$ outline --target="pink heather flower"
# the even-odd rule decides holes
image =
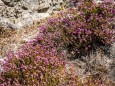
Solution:
[[[43,26],[40,27],[40,33],[36,38],[32,40],[24,46],[23,46],[22,50],[16,53],[16,55],[12,52],[10,52],[2,64],[4,71],[0,72],[0,82],[0,86],[6,86],[10,85],[12,86],[19,85],[21,79],[22,81],[21,85],[25,85],[26,82],[28,86],[31,83],[32,86],[36,85],[37,86],[43,85],[41,86],[47,86],[47,80],[50,81],[50,79],[53,80],[52,77],[55,78],[53,75],[55,72],[56,76],[59,72],[60,74],[60,69],[64,67],[66,62],[65,61],[63,57],[67,57],[67,54],[71,52],[77,56],[74,57],[79,57],[79,53],[83,53],[87,52],[87,50],[95,46],[91,45],[93,41],[99,41],[94,38],[98,37],[104,40],[101,40],[100,41],[106,44],[107,43],[105,40],[107,39],[111,40],[112,39],[111,37],[113,33],[112,32],[111,28],[107,28],[109,27],[108,22],[109,21],[113,18],[115,11],[112,7],[111,11],[108,5],[96,5],[92,4],[90,8],[86,6],[85,7],[81,6],[84,4],[85,6],[85,0],[82,1],[83,4],[80,4],[81,8],[83,8],[91,15],[88,21],[86,19],[86,12],[82,11],[82,9],[81,9],[80,13],[82,14],[76,15],[77,11],[72,12],[72,9],[69,9],[69,12],[62,12],[60,13],[61,17],[59,18],[54,18],[48,19],[48,23],[47,23]],[[102,9],[102,15],[101,13],[93,12],[92,8],[94,8],[94,12],[98,7],[106,9]],[[70,85],[74,85],[74,74],[72,78],[72,75],[69,81]],[[3,74],[6,74],[11,75],[12,78],[8,79],[9,77]],[[98,20],[100,24],[96,26],[97,25],[94,24],[99,23],[94,21]],[[48,77],[43,75],[48,72]],[[57,78],[56,78],[55,80],[61,80]],[[113,15],[111,16],[107,15],[109,14]],[[10,84],[12,80],[13,84]],[[66,84],[65,82],[65,85],[69,85],[68,83]],[[4,76],[1,76],[1,72],[2,74]],[[64,52],[64,51],[68,51],[68,52]],[[12,77],[14,80],[13,82]],[[1,82],[2,79],[3,82]],[[91,81],[88,82],[91,83]],[[39,79],[40,79],[42,80],[38,80]],[[37,79],[38,81],[36,82]]]

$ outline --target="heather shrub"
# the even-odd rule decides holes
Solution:
[[[53,48],[49,50],[47,49],[50,49],[46,46],[43,46],[39,44],[35,44],[34,42],[36,41],[35,39],[33,43],[33,41],[28,44],[21,49],[23,50],[18,51],[17,54],[13,53],[14,52],[9,52],[7,58],[6,57],[2,63],[1,62],[2,70],[1,72],[0,70],[0,86],[29,86],[27,85],[34,86],[70,86],[79,85],[77,86],[84,85],[93,86],[93,85],[97,86],[101,85],[106,86],[104,81],[100,80],[102,79],[94,78],[91,76],[84,78],[84,80],[79,80],[79,78],[75,73],[75,72],[72,68],[68,70],[67,71],[67,67],[65,67],[66,61],[63,61],[60,57],[64,56],[62,55],[57,54],[56,50]]]
[[[97,47],[99,47],[101,45],[108,45],[113,44],[111,43],[115,41],[114,33],[115,35],[115,28],[111,25],[114,25],[110,22],[113,21],[114,21],[115,9],[115,8],[112,2],[103,2],[99,4],[98,5],[92,2],[85,2],[87,3],[80,5],[82,6],[78,6],[78,10],[80,11],[82,16],[81,18],[83,18],[80,20],[84,21],[85,18],[85,23],[89,28],[93,34],[92,35],[92,40],[93,38],[92,44],[94,49],[94,46]],[[95,46],[96,44],[97,46]]]
[[[115,31],[110,22],[111,21],[114,19],[115,11],[114,5],[107,3],[96,4],[90,1],[87,1],[77,7],[79,8],[78,9],[74,9],[70,8],[67,12],[61,12],[61,13],[57,15],[61,17],[52,18],[48,19],[48,23],[43,26],[41,26],[41,29],[40,38],[38,37],[39,42],[40,40],[42,41],[41,43],[45,45],[48,45],[52,47],[56,47],[59,52],[65,50],[74,57],[78,57],[82,55],[86,55],[87,51],[89,51],[92,49],[97,49],[98,47],[107,45],[108,46],[112,43],[113,43],[115,39],[113,35],[114,35]]]
[[[28,85],[33,86],[76,86],[76,85],[80,86],[85,84],[86,85],[91,86],[96,85],[98,86],[105,85],[103,81],[99,79],[93,78],[88,77],[84,82],[80,82],[78,76],[71,73],[70,74],[66,71],[64,71],[65,69],[65,59],[62,57],[66,57],[73,58],[80,57],[81,55],[85,55],[91,50],[101,46],[109,45],[113,42],[115,41],[114,35],[115,31],[110,22],[111,21],[113,20],[115,13],[115,8],[113,4],[107,3],[96,4],[94,3],[90,0],[85,0],[87,1],[80,3],[77,9],[70,8],[63,12],[58,13],[57,16],[47,19],[47,23],[44,25],[40,27],[40,31],[39,35],[35,39],[31,41],[26,45],[22,47],[22,49],[15,54],[15,53],[10,52],[5,59],[1,64],[3,70],[1,71],[0,72],[0,86],[24,86]]]
[[[64,62],[59,58],[60,56],[56,54],[56,53],[55,49],[51,50],[53,51],[51,52],[44,47],[39,45],[39,44],[33,47],[31,44],[26,45],[28,46],[23,47],[21,51],[20,51],[15,55],[14,53],[10,52],[7,57],[1,65],[2,65],[3,72],[2,70],[0,73],[0,86],[29,86],[27,85],[34,86],[55,86],[59,84],[60,82],[60,78],[61,76],[59,74],[62,70],[64,67]]]

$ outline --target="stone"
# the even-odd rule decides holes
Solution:
[[[65,0],[67,1],[61,0],[0,0],[0,18],[1,25],[0,27],[4,27],[16,29],[17,27],[17,29],[22,28],[26,27],[24,26],[32,25],[34,21],[40,21],[40,19],[42,19],[46,17],[48,17],[55,11],[59,11],[61,9],[62,5],[65,5],[69,1],[71,0]]]
[[[115,42],[111,45],[110,50],[110,56],[113,58],[115,58]]]
[[[0,5],[5,4],[0,0],[0,1]]]
[[[4,61],[4,60],[0,55],[0,63]],[[3,70],[0,64],[0,71],[2,71]]]

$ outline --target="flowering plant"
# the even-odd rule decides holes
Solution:
[[[1,65],[2,65],[3,71],[0,72],[0,86],[20,86],[24,85],[39,86],[55,86],[59,84],[60,82],[60,78],[61,76],[59,74],[62,70],[64,67],[64,62],[59,58],[60,56],[55,54],[53,51],[51,53],[50,51],[45,49],[45,46],[44,48],[38,44],[39,45],[33,46],[29,44],[29,45],[26,46],[22,48],[23,49],[16,54],[15,54],[12,52],[9,53],[7,57]]]
[[[111,22],[114,18],[115,12],[115,8],[114,4],[106,3],[95,4],[90,0],[83,0],[77,8],[76,6],[77,9],[70,8],[68,9],[64,12],[63,11],[57,14],[57,16],[47,19],[47,23],[44,25],[40,27],[40,32],[38,36],[34,40],[30,41],[24,46],[23,45],[22,49],[15,54],[11,52],[9,53],[8,54],[6,58],[1,64],[3,71],[0,71],[0,86],[24,86],[28,85],[33,86],[64,86],[62,85],[68,86],[81,85],[84,83],[79,82],[78,78],[79,77],[71,73],[69,75],[67,71],[63,72],[65,69],[66,71],[65,66],[65,57],[75,58],[85,54],[92,49],[96,48],[103,45],[110,45],[111,43],[115,41],[114,35],[115,33],[115,28],[113,27]],[[97,81],[89,77],[84,84],[88,84],[88,86],[98,85],[106,85],[101,81],[97,80]]]

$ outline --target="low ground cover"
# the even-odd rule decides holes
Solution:
[[[115,43],[114,33],[115,35],[115,29],[110,22],[114,20],[115,11],[115,7],[113,3],[109,2],[97,4],[89,0],[85,1],[83,1],[79,6],[74,9],[75,8],[70,8],[65,11],[63,11],[59,13],[54,17],[47,19],[47,22],[39,27],[40,31],[37,37],[27,43],[16,53],[11,52],[6,56],[5,60],[1,63],[2,69],[2,71],[0,71],[0,86],[23,86],[27,85],[36,86],[77,86],[85,85],[92,86],[105,86],[107,85],[106,81],[98,77],[89,76],[84,79],[84,81],[80,81],[78,76],[77,76],[71,68],[68,72],[66,65],[68,61],[68,57],[70,59],[74,59],[81,58],[81,56],[88,55],[91,50],[101,49],[101,46],[110,46],[114,41]]]

